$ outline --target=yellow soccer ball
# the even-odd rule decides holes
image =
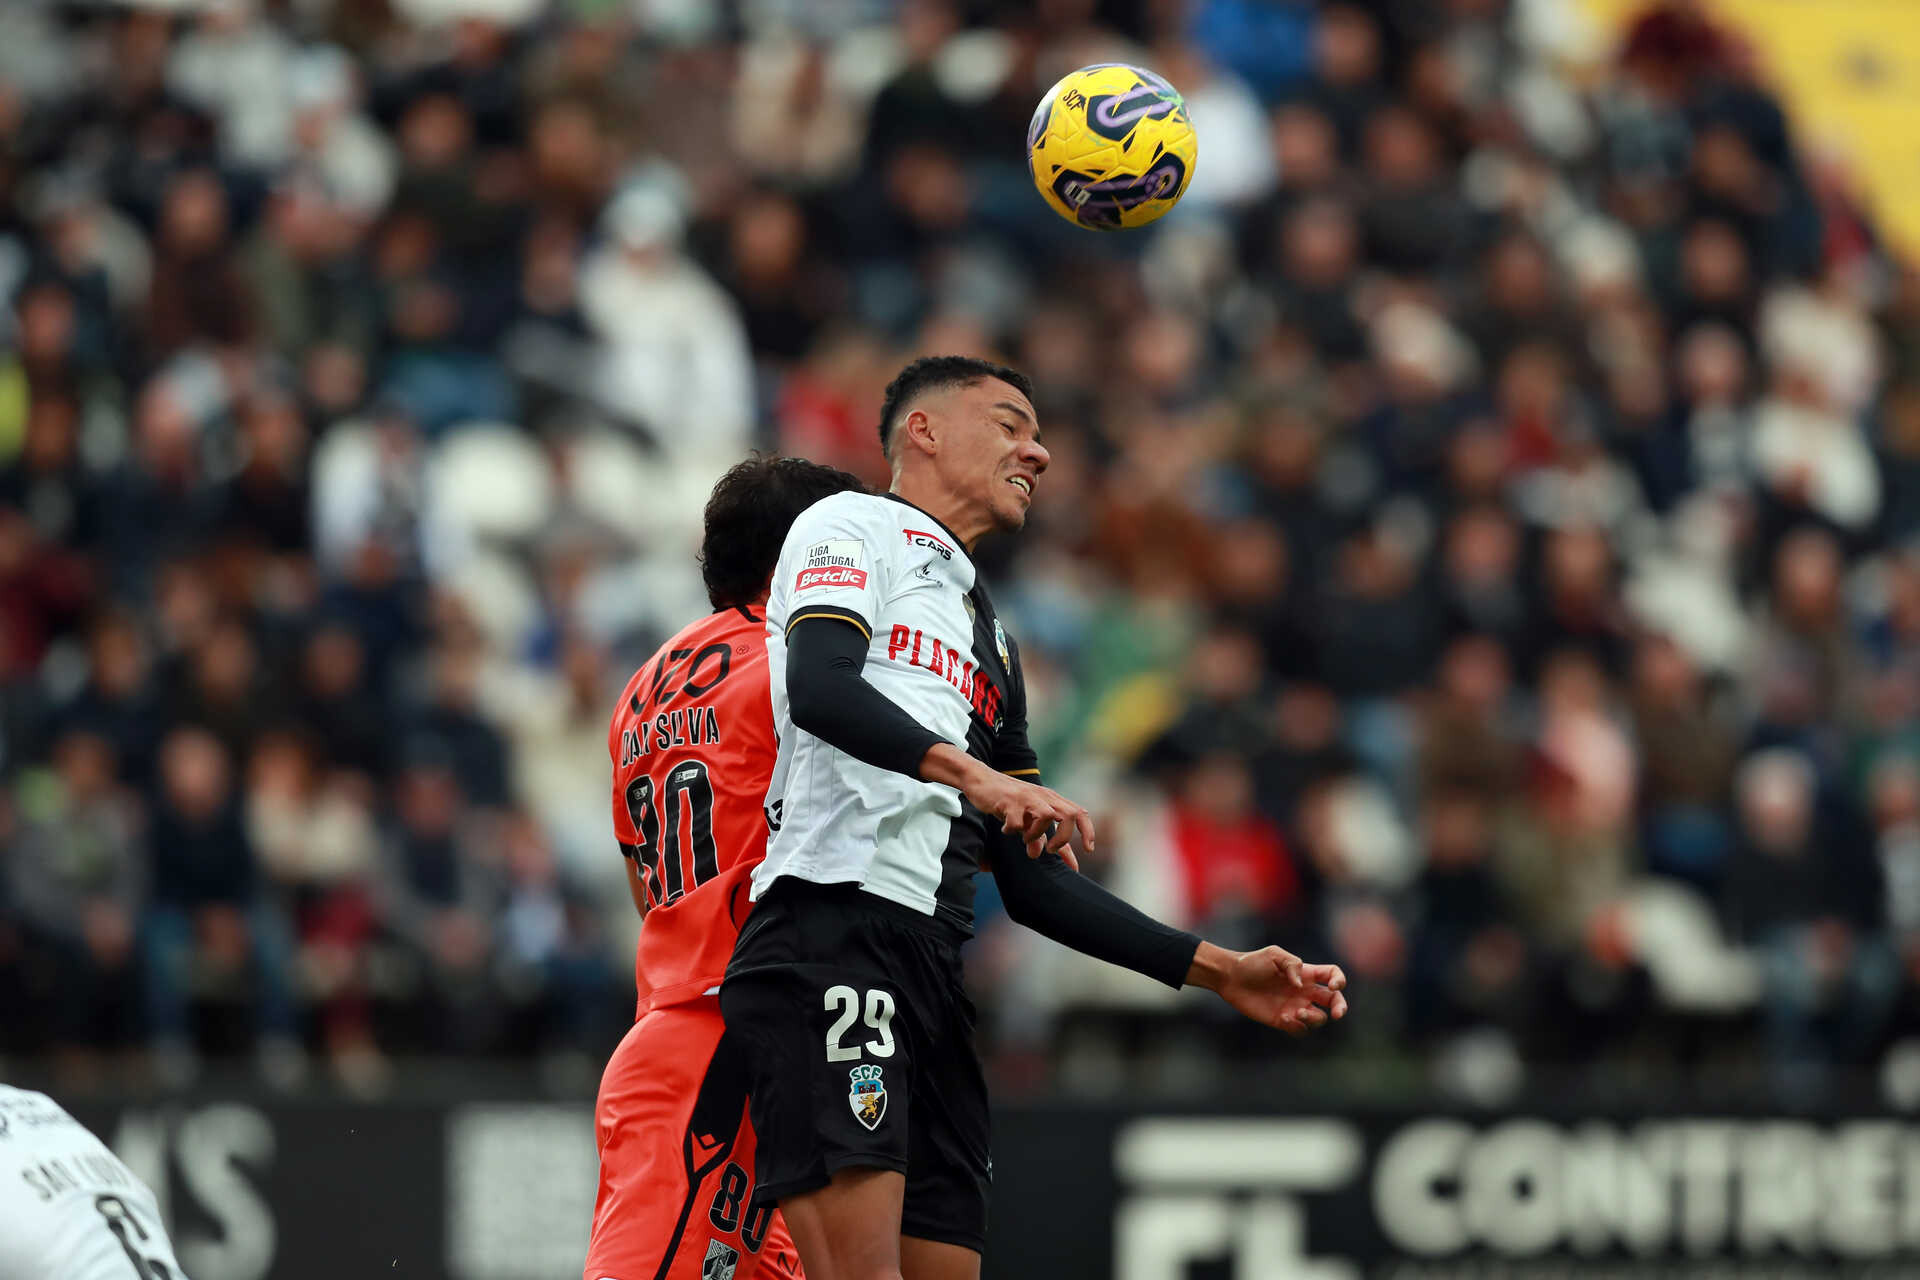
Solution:
[[[1133,228],[1153,222],[1173,207],[1188,186],[1197,158],[1197,139],[1183,98],[1165,78],[1142,68],[1115,62],[1086,66],[1065,76],[1044,95],[1030,123],[1027,142],[1030,175],[1038,191],[1056,213],[1079,226],[1102,230]]]

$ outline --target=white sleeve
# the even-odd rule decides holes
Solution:
[[[840,617],[859,626],[870,638],[890,589],[897,549],[887,536],[894,522],[878,518],[877,500],[868,495],[842,494],[826,498],[803,513],[789,530],[775,574],[774,599],[785,604],[774,619],[784,631],[809,616]]]

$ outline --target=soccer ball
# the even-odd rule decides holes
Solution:
[[[1197,156],[1197,140],[1184,100],[1168,81],[1151,71],[1117,62],[1086,66],[1065,76],[1044,95],[1030,123],[1027,142],[1029,171],[1036,188],[1054,211],[1079,226],[1103,230],[1140,227],[1160,218],[1179,200],[1191,178]]]

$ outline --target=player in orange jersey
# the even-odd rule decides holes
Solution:
[[[822,497],[862,486],[852,475],[797,459],[754,458],[733,468],[718,482],[707,505],[701,560],[713,612],[674,636],[633,675],[616,706],[608,736],[614,766],[613,815],[636,907],[644,918],[636,955],[637,1019],[605,1068],[595,1111],[601,1174],[584,1280],[787,1280],[800,1274],[799,1258],[772,1205],[752,1208],[754,1136],[745,1119],[745,1072],[725,1034],[717,993],[748,906],[748,879],[765,852],[769,823],[764,807],[776,752],[763,615],[771,573],[789,527],[798,515]]]

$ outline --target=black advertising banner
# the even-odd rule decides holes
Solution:
[[[1815,1119],[1762,1116],[1610,1116],[1561,1112],[1472,1118],[1387,1112],[1314,1117],[1075,1112],[1009,1116],[996,1144],[997,1196],[987,1275],[998,1280],[1044,1275],[1129,1280],[1557,1280],[1561,1277],[1762,1278],[1920,1275],[1920,1125],[1873,1117]]]
[[[191,1280],[264,1280],[268,1277],[447,1277],[443,1226],[448,1190],[448,1110],[435,1106],[310,1105],[257,1099],[106,1106],[73,1104],[69,1109],[108,1143],[156,1192],[183,1267]],[[590,1130],[586,1158],[593,1158]]]
[[[1564,1107],[1479,1116],[1387,1109],[1310,1116],[1218,1107],[1209,1111],[1018,1105],[996,1115],[994,1216],[985,1280],[1607,1280],[1618,1277],[1724,1280],[1920,1276],[1920,1122],[1878,1116],[1654,1115]],[[580,1102],[460,1101],[370,1105],[233,1099],[72,1107],[156,1188],[192,1280],[337,1280],[345,1276],[512,1280],[579,1277],[596,1181],[590,1106]]]

